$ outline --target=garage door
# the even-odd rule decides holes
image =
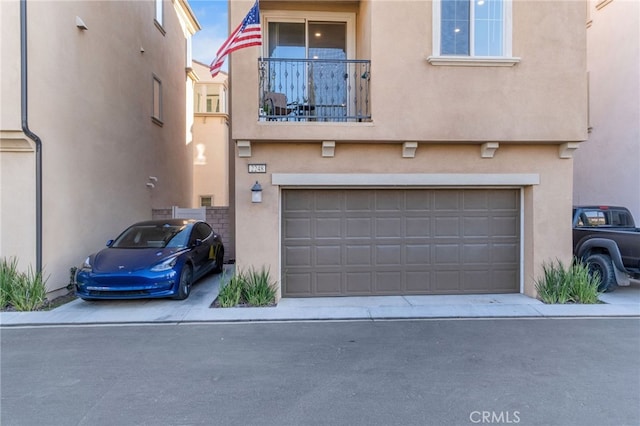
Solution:
[[[520,193],[518,189],[485,189],[455,190],[413,189],[396,190],[388,189],[285,189],[282,195],[282,288],[284,297],[374,295],[509,293],[519,291],[520,251]]]

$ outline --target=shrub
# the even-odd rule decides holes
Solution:
[[[275,283],[271,281],[270,275],[269,271],[262,268],[259,272],[252,268],[248,271],[238,270],[231,278],[227,284],[220,290],[217,300],[220,307],[232,307],[240,305],[259,306],[268,306],[275,303],[276,290]]]
[[[240,276],[238,274],[234,274],[229,281],[225,286],[221,288],[218,297],[218,302],[221,307],[233,307],[239,304],[240,302],[243,290],[243,283]]]
[[[573,300],[575,303],[588,304],[595,304],[600,302],[598,298],[601,292],[597,291],[601,284],[601,277],[597,274],[590,274],[588,265],[580,262],[575,262],[571,265],[570,272],[573,284],[572,291]]]
[[[547,263],[543,263],[543,277],[535,281],[536,288],[539,298],[545,303],[553,304],[557,303],[562,304],[570,303],[593,304],[598,303],[600,276],[589,274],[587,266],[582,263],[575,261],[567,268],[561,261],[557,260],[555,262]]]
[[[17,266],[17,259],[13,258],[9,259],[2,258],[0,261],[0,309],[4,308],[10,301],[10,290],[12,286],[14,281],[18,275]]]
[[[271,282],[270,272],[263,267],[259,272],[252,268],[244,275],[244,280],[245,284],[243,294],[246,301],[249,305],[256,306],[267,306],[275,302],[276,290],[275,283]]]
[[[2,302],[2,308],[9,304],[19,311],[30,311],[39,309],[45,304],[46,298],[46,281],[41,272],[37,273],[30,267],[26,274],[17,270],[17,260],[13,258],[9,260],[3,258],[0,262],[0,294],[0,302]]]

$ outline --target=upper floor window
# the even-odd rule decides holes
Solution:
[[[165,32],[165,31],[163,27],[164,25],[164,11],[163,0],[155,0],[155,17],[154,22],[157,28],[161,31],[164,36]]]
[[[509,65],[518,62],[517,58],[511,58],[512,22],[511,14],[512,6],[512,0],[433,0],[433,56],[429,58],[430,62],[438,62],[438,58],[450,57],[467,58],[470,62],[477,60],[498,59],[498,62]]]
[[[206,104],[206,112],[216,112],[216,113],[220,112],[220,98],[218,94],[210,94],[212,95],[207,95]]]
[[[186,62],[185,66],[188,68],[191,68],[193,59],[192,58],[192,38],[190,34],[186,36],[186,56]]]
[[[496,56],[502,56],[504,48],[504,0],[442,0],[441,13],[441,55]]]
[[[354,96],[350,96],[351,87],[349,78],[350,72],[347,61],[355,56],[355,13],[329,12],[265,11],[263,15],[266,42],[263,46],[264,53],[270,60],[265,62],[261,83],[265,101],[262,106],[266,114],[285,115],[292,112],[303,115],[312,114],[321,120],[330,117],[345,116],[353,103]],[[291,105],[296,105],[294,112]]]
[[[194,104],[194,111],[197,113],[226,113],[226,88],[218,84],[197,84],[195,89]]]
[[[155,20],[161,25],[163,25],[163,0],[155,0]]]
[[[157,124],[161,126],[163,125],[163,121],[162,114],[163,116],[162,99],[162,82],[158,77],[154,75],[153,78],[152,101],[152,121]]]

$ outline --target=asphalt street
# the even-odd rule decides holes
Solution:
[[[630,318],[542,319],[502,319],[184,324],[105,326],[49,326],[1,328],[1,425],[463,425],[486,424],[613,426],[640,425],[640,320]]]

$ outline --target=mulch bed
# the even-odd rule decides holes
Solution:
[[[241,308],[262,307],[274,307],[278,305],[276,303],[272,303],[268,305],[264,306],[256,306],[246,303],[241,303],[233,307],[237,307]],[[224,309],[224,307],[222,307],[218,301],[217,297],[210,306],[210,308],[220,308]]]

